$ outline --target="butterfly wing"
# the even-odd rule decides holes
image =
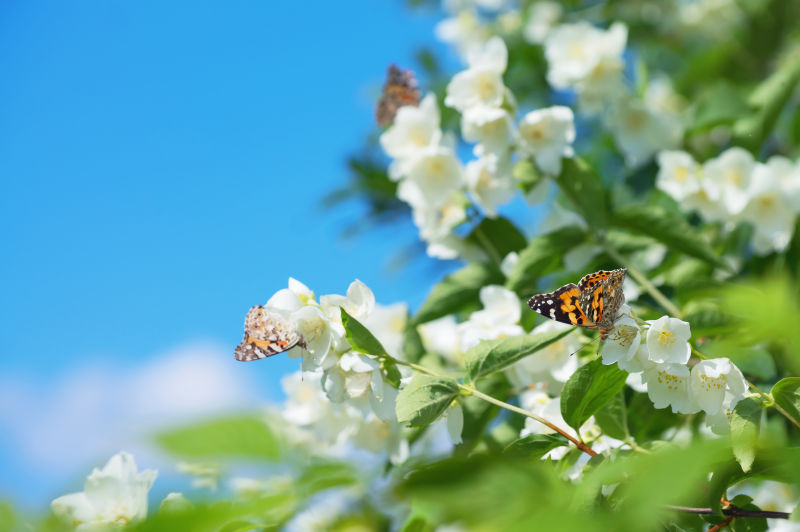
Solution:
[[[592,322],[596,324],[602,330],[609,330],[613,327],[618,311],[624,300],[622,286],[626,273],[625,269],[597,272],[586,276],[579,282],[584,284],[584,288],[580,291],[579,306]]]
[[[236,360],[243,361],[249,361],[261,359],[276,355],[289,350],[297,345],[301,344],[301,340],[298,336],[290,340],[286,340],[280,339],[275,341],[264,339],[256,339],[245,333],[244,337],[241,343],[235,348],[234,353]]]
[[[381,97],[378,102],[376,108],[376,121],[383,127],[391,125],[395,117],[398,110],[403,106],[410,105],[416,106],[419,102],[420,94],[417,86],[417,82],[412,71],[408,70],[402,70],[394,65],[390,65]]]
[[[567,324],[589,328],[596,328],[595,324],[585,313],[580,305],[581,290],[574,284],[571,283],[562,287],[551,293],[541,294],[533,296],[528,302],[530,308],[540,314],[550,319]]]
[[[298,345],[305,348],[306,343],[301,335],[278,313],[271,311],[260,305],[251,308],[245,319],[245,328],[243,340],[234,350],[234,355],[237,360],[244,361],[258,360],[282,353]]]

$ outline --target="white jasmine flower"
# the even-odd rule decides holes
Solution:
[[[517,323],[521,316],[520,302],[516,294],[499,285],[491,285],[482,288],[480,292],[480,299],[484,306],[483,310],[473,312],[468,321],[459,325],[459,331],[461,338],[461,347],[463,352],[476,345],[482,340],[521,335],[525,332]]]
[[[171,492],[161,502],[159,509],[159,513],[181,513],[190,510],[194,506],[181,492]]]
[[[641,344],[641,336],[640,329],[636,321],[629,316],[625,315],[617,319],[614,326],[604,344],[602,350],[602,363],[608,365],[624,360],[631,360]]]
[[[643,342],[638,345],[632,357],[628,358],[620,358],[617,363],[620,368],[630,373],[631,374],[640,373],[647,369],[654,368],[657,364],[650,359],[647,344]]]
[[[547,381],[552,379],[558,382],[565,382],[572,375],[579,365],[577,356],[572,356],[580,349],[581,344],[578,336],[572,334],[564,337],[531,355],[520,360],[509,367],[505,371],[510,382],[517,389],[523,389],[537,382]],[[532,330],[532,334],[545,333],[573,328],[569,325],[553,321],[546,321]]]
[[[667,363],[657,365],[644,370],[644,379],[647,384],[647,393],[656,408],[672,407],[673,412],[687,414],[694,413],[700,410],[693,401],[691,396],[689,387],[690,373],[688,368],[682,364]]]
[[[456,74],[448,84],[445,104],[462,112],[472,107],[479,106],[500,107],[503,102],[506,90],[502,77],[507,65],[507,49],[502,39],[498,37],[493,37],[482,47],[474,49],[469,52],[468,59],[469,68]]]
[[[646,341],[649,353],[649,359],[654,362],[660,363],[685,364],[689,359],[691,351],[688,341],[691,335],[689,323],[673,317],[663,316],[656,320],[648,320],[650,326],[647,332]]]
[[[467,142],[478,143],[474,149],[474,153],[479,156],[490,153],[501,154],[508,150],[514,138],[515,134],[512,118],[508,111],[502,108],[479,105],[467,109],[462,113],[461,128],[463,137]]]
[[[446,421],[447,431],[453,444],[456,445],[462,443],[462,434],[464,422],[463,410],[459,402],[455,401],[445,413]]]
[[[69,523],[78,531],[119,530],[129,524],[143,520],[147,514],[147,495],[157,475],[157,471],[153,470],[138,471],[134,458],[126,452],[120,452],[112,457],[102,469],[95,468],[86,480],[83,491],[62,496],[52,501],[51,508],[56,516]]]
[[[549,0],[545,0],[534,3],[529,10],[527,21],[523,29],[523,36],[526,41],[532,44],[539,44],[543,43],[553,27],[563,14],[563,9],[560,4]]]
[[[781,252],[788,246],[794,231],[796,212],[791,204],[792,197],[783,186],[779,175],[772,169],[780,166],[781,162],[773,161],[773,165],[756,164],[753,171],[751,184],[748,193],[749,198],[746,206],[741,213],[741,218],[753,224],[755,231],[753,239],[754,250],[760,255],[764,255],[773,251]],[[800,182],[800,172],[796,176]]]
[[[307,347],[302,351],[304,358],[308,358],[314,366],[324,365],[333,343],[334,335],[328,318],[318,306],[305,306],[291,314],[290,321],[297,332],[301,334],[306,343]],[[305,352],[311,356],[306,357]]]
[[[706,414],[705,421],[708,428],[715,434],[721,436],[730,434],[730,423],[733,411],[736,405],[745,395],[735,396],[728,391],[725,391],[723,400],[718,412],[714,414]]]
[[[725,208],[729,215],[734,216],[740,214],[747,204],[749,199],[749,191],[755,166],[755,162],[752,155],[747,151],[738,147],[734,147],[725,151],[718,157],[710,160],[705,163],[703,168],[706,178],[716,185],[719,191],[720,204]]]
[[[402,186],[411,182],[407,181],[401,184],[398,194],[402,199],[410,199],[419,203],[408,202],[412,205],[412,218],[420,233],[420,237],[427,242],[439,242],[452,235],[452,230],[467,219],[466,207],[468,202],[465,196],[460,192],[453,193],[441,204],[435,207],[429,205],[413,194],[405,195],[410,191],[419,192],[414,183],[409,187]]]
[[[530,112],[523,117],[519,124],[519,140],[521,152],[534,158],[538,167],[545,172],[557,176],[561,171],[561,157],[572,157],[573,151],[571,144],[575,139],[574,117],[571,109],[563,106],[554,106]]]
[[[497,207],[506,203],[511,200],[517,190],[517,186],[512,174],[511,162],[507,157],[499,158],[492,153],[466,164],[465,175],[468,188],[475,201],[483,210],[487,217],[497,217]]]
[[[784,157],[778,155],[770,157],[766,164],[775,176],[777,176],[782,191],[793,212],[800,213],[800,161],[795,163]]]
[[[416,158],[410,162],[408,167],[407,178],[400,183],[397,196],[415,207],[427,206],[433,208],[440,206],[461,187],[463,180],[463,169],[452,148],[444,146],[431,146],[421,150]]]
[[[674,115],[657,113],[650,109],[640,100],[629,98],[615,108],[608,119],[608,124],[612,131],[618,147],[624,156],[626,163],[629,167],[638,167],[645,163],[660,149],[669,149],[679,146],[683,131],[680,123]]]
[[[717,358],[715,359],[703,360],[693,367],[691,374],[691,388],[694,399],[697,405],[708,414],[716,414],[722,406],[726,391],[730,393],[734,399],[743,397],[747,386],[741,371],[727,358]]]
[[[519,257],[518,252],[512,251],[507,254],[503,259],[500,265],[501,272],[507,277],[511,275],[517,264]]]
[[[475,9],[460,9],[456,14],[441,21],[435,26],[434,33],[438,39],[455,47],[462,58],[466,58],[471,50],[481,47],[491,36],[490,29],[482,22]]]
[[[609,77],[617,77],[624,67],[622,57],[627,39],[627,27],[621,23],[615,23],[606,31],[601,30],[586,22],[582,21],[574,24],[562,24],[552,29],[545,40],[545,56],[548,62],[547,79],[551,86],[558,89],[572,88],[590,78],[595,77],[595,85]]]
[[[439,354],[451,362],[458,363],[461,355],[460,340],[458,329],[458,325],[453,315],[449,315],[418,325],[417,328],[426,351]]]
[[[405,175],[410,160],[414,158],[422,149],[431,146],[437,146],[442,139],[442,134],[440,128],[440,118],[436,99],[434,94],[428,94],[421,101],[418,107],[412,106],[404,106],[399,109],[392,125],[380,136],[380,142],[383,149],[388,155],[396,160],[390,168],[390,177],[396,181]]]
[[[682,201],[686,198],[699,192],[701,188],[700,167],[689,153],[682,151],[672,151],[667,150],[659,152],[657,159],[659,170],[656,180],[656,186],[678,201]]]
[[[287,316],[303,307],[303,303],[298,295],[290,289],[280,289],[267,301],[266,306],[271,310],[275,310],[284,315]]]
[[[290,276],[288,283],[288,289],[297,295],[303,305],[316,305],[314,292],[301,282],[291,277]]]
[[[346,296],[336,295],[325,295],[321,297],[321,308],[332,324],[337,324],[341,326],[341,314],[340,307],[344,309],[346,312],[360,321],[365,320],[373,310],[375,306],[375,298],[373,292],[360,280],[356,279],[349,285]]]

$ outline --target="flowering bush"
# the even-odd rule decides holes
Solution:
[[[117,529],[129,525],[139,530],[523,530],[540,529],[621,530],[789,529],[800,491],[800,360],[800,236],[797,229],[800,210],[800,4],[778,1],[697,0],[590,2],[444,0],[445,17],[435,33],[463,59],[464,69],[448,75],[430,69],[430,89],[417,104],[402,105],[378,141],[387,159],[380,190],[392,190],[406,207],[430,258],[461,260],[461,267],[434,286],[413,315],[405,304],[380,305],[370,288],[355,279],[343,295],[320,295],[293,278],[264,303],[305,340],[280,355],[298,359],[297,372],[282,379],[286,400],[260,416],[221,419],[164,433],[157,441],[175,455],[212,460],[229,456],[281,465],[254,478],[232,477],[225,468],[184,465],[204,486],[222,484],[222,503],[171,494],[147,520],[146,494],[156,473],[140,472],[125,452],[88,477],[85,491],[53,500],[55,519],[79,530]],[[568,319],[547,320],[527,308],[524,301],[598,269],[626,268],[625,305],[610,305],[610,285],[574,286],[579,295],[558,310],[583,314],[617,311],[597,343],[591,327],[573,327]],[[504,210],[518,195],[545,215],[539,227],[520,227]],[[366,202],[381,203],[377,189],[355,184]]]

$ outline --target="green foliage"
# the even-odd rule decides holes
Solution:
[[[604,433],[609,436],[621,440],[626,440],[629,436],[629,431],[627,421],[627,407],[625,403],[624,390],[614,396],[601,408],[594,413],[595,420]]]
[[[495,340],[484,341],[467,351],[464,356],[469,377],[474,381],[505,368],[525,357],[530,356],[574,331],[571,329],[550,332],[509,337]]]
[[[561,394],[561,414],[565,421],[578,432],[583,423],[621,392],[628,374],[614,365],[606,365],[598,358],[579,368],[573,374],[565,384]]]
[[[564,253],[579,244],[584,242],[587,236],[584,230],[576,227],[570,226],[548,234],[538,236],[531,239],[526,247],[520,252],[518,261],[506,282],[506,287],[518,293],[532,295],[535,290],[537,280],[548,271],[560,264]]]
[[[771,395],[776,404],[780,407],[793,419],[796,424],[800,424],[800,377],[790,377],[779,380],[773,387],[771,391]]]
[[[509,253],[513,251],[518,251],[526,246],[527,242],[526,238],[514,224],[506,218],[499,216],[495,218],[485,218],[471,231],[466,240],[484,250],[497,264]]]
[[[453,379],[423,375],[415,375],[409,384],[402,389],[398,395],[396,405],[396,414],[399,423],[406,423],[411,427],[421,427],[429,424],[434,421],[448,408],[460,391],[457,382]]]
[[[280,446],[277,438],[262,419],[250,416],[237,416],[202,422],[188,427],[165,431],[156,436],[156,440],[162,448],[171,453],[189,458],[206,458],[217,457],[244,458],[264,460],[276,460],[280,455]]]
[[[434,286],[427,298],[418,311],[415,320],[417,324],[428,322],[446,315],[458,312],[470,305],[477,305],[479,300],[479,291],[483,286],[502,283],[503,276],[497,267],[488,264],[478,263],[470,263],[459,270],[445,277],[441,282]]]
[[[737,403],[732,413],[730,427],[733,452],[743,471],[748,473],[755,458],[762,413],[762,402],[758,398],[750,397],[744,399]]]
[[[353,349],[358,352],[382,358],[392,358],[387,352],[378,339],[362,324],[358,320],[347,313],[343,307],[340,307],[341,318],[342,324],[345,329],[347,339]]]
[[[504,449],[504,453],[510,454],[516,456],[524,456],[531,460],[536,460],[540,459],[551,450],[561,446],[568,446],[569,442],[565,437],[559,434],[531,434],[512,442]]]
[[[555,180],[562,191],[578,212],[593,229],[603,229],[606,224],[607,215],[606,208],[606,192],[599,176],[587,162],[578,157],[563,160],[561,173]]]

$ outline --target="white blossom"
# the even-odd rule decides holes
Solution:
[[[579,363],[575,353],[580,349],[581,344],[578,336],[573,334],[568,335],[550,344],[537,352],[518,361],[505,370],[506,375],[513,386],[518,389],[523,389],[536,382],[554,380],[558,382],[566,382],[578,367]],[[532,330],[532,334],[558,331],[573,328],[569,325],[553,321],[546,321]]]
[[[717,157],[706,162],[703,167],[705,177],[717,188],[719,201],[729,215],[734,216],[740,214],[747,204],[749,199],[749,191],[755,166],[755,162],[752,155],[747,151],[738,147],[734,147],[727,150]]]
[[[699,192],[701,187],[700,173],[701,169],[692,156],[686,152],[665,150],[660,152],[657,157],[659,169],[656,180],[656,186],[679,202],[690,196]]]
[[[708,414],[716,414],[722,406],[726,391],[730,393],[734,401],[744,396],[746,389],[746,383],[740,370],[727,358],[716,358],[701,361],[693,367],[691,374],[691,390],[696,404]]]
[[[519,140],[521,152],[534,158],[538,167],[545,172],[557,176],[561,171],[561,157],[572,157],[573,151],[571,144],[575,139],[574,117],[571,109],[563,106],[554,106],[530,112],[523,117],[519,124]]]
[[[441,21],[436,25],[434,32],[437,38],[443,42],[454,45],[462,58],[466,58],[471,50],[481,47],[490,37],[490,32],[488,28],[482,21],[474,9],[460,9],[456,14]]]
[[[517,186],[512,174],[511,161],[506,157],[500,158],[493,154],[489,154],[467,164],[465,171],[465,175],[468,188],[472,196],[488,217],[497,217],[497,208],[511,200],[517,190]]]
[[[458,325],[453,315],[449,315],[418,325],[417,328],[426,351],[439,354],[448,360],[455,363],[460,362],[461,352],[460,339],[458,331]]]
[[[445,413],[446,421],[447,431],[453,444],[456,445],[462,443],[462,434],[464,422],[463,410],[459,402],[455,401]]]
[[[474,149],[474,153],[479,156],[490,153],[502,154],[507,151],[515,137],[515,133],[512,118],[508,111],[502,108],[479,105],[467,109],[462,113],[461,131],[465,141],[477,143]]]
[[[552,29],[545,41],[545,56],[548,62],[547,79],[551,86],[558,89],[572,88],[589,80],[593,80],[587,87],[591,89],[592,85],[605,84],[608,78],[616,79],[621,73],[624,66],[622,57],[627,39],[627,27],[621,23],[615,23],[606,31],[597,28],[586,22],[582,21],[574,24],[562,24]]]
[[[525,332],[518,324],[521,314],[520,302],[516,294],[501,286],[491,285],[482,288],[480,292],[480,299],[484,306],[482,310],[473,312],[467,321],[459,325],[459,331],[461,338],[461,347],[463,352],[476,345],[483,340],[500,338],[520,335]]]
[[[381,343],[390,355],[397,358],[401,358],[403,343],[403,336],[408,315],[408,304],[401,302],[390,305],[382,305],[376,304],[372,312],[368,317],[364,324]]]
[[[688,340],[691,335],[689,323],[673,317],[663,316],[656,320],[649,320],[650,327],[647,332],[646,339],[650,360],[657,363],[686,364],[691,354],[691,350]]]
[[[660,149],[672,149],[679,145],[683,132],[681,124],[674,115],[654,112],[641,100],[629,98],[622,101],[608,117],[608,126],[612,131],[618,147],[623,154],[627,166],[635,168],[645,163]]]
[[[687,414],[698,412],[698,408],[691,398],[689,385],[690,375],[689,369],[683,364],[668,363],[666,364],[658,364],[644,370],[644,379],[647,384],[647,393],[656,408],[672,407],[673,412]]]
[[[506,90],[502,77],[507,65],[507,49],[502,39],[498,37],[492,37],[484,46],[471,50],[468,55],[468,69],[456,74],[447,86],[446,105],[457,109],[462,112],[470,108],[478,106],[500,107],[504,99]]]
[[[145,518],[147,514],[147,495],[157,475],[157,471],[153,470],[138,471],[134,458],[129,453],[121,452],[112,457],[102,469],[95,468],[86,480],[83,491],[62,496],[52,501],[51,506],[55,515],[74,526],[77,531],[119,530],[129,524],[137,522]]]
[[[440,206],[458,190],[463,183],[463,169],[452,148],[445,146],[431,146],[421,150],[417,156],[408,164],[407,177],[400,184],[398,188],[398,197],[417,208],[422,207],[435,208]]]
[[[602,363],[608,365],[624,360],[631,360],[641,344],[641,334],[640,329],[636,321],[627,314],[616,320],[614,327],[610,332],[608,337],[604,343],[602,350]]]
[[[519,254],[515,251],[511,251],[505,256],[501,262],[500,267],[502,273],[507,277],[511,275],[515,268],[517,264],[519,259]]]
[[[539,44],[543,43],[553,27],[563,14],[563,9],[560,4],[549,0],[545,0],[534,3],[530,8],[528,12],[527,21],[523,29],[523,36],[528,43],[535,44]]]
[[[748,201],[740,216],[744,220],[750,222],[754,227],[753,246],[756,253],[762,255],[775,251],[780,252],[786,249],[790,241],[794,231],[796,212],[791,203],[793,198],[782,185],[781,179],[774,169],[783,165],[779,162],[773,161],[771,165],[757,163],[754,168],[750,186],[747,192]],[[800,172],[796,176],[800,181]]]
[[[380,142],[383,149],[389,156],[395,159],[389,169],[390,177],[395,180],[402,178],[408,170],[408,166],[420,152],[424,148],[438,145],[442,139],[442,134],[440,128],[440,118],[436,99],[434,94],[428,94],[421,101],[418,107],[408,105],[400,108],[391,126],[380,136]]]

